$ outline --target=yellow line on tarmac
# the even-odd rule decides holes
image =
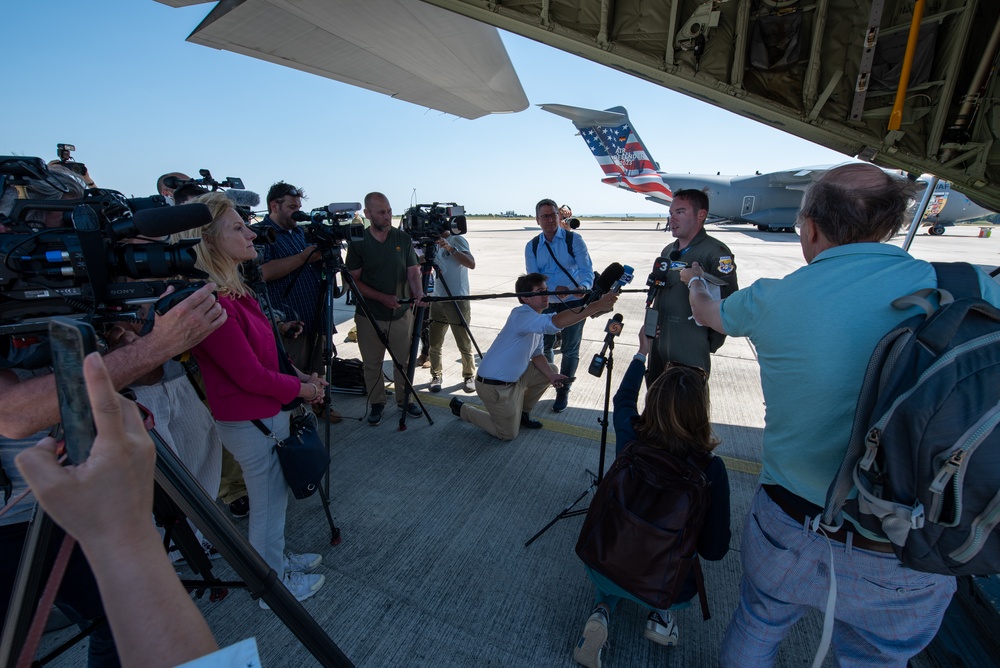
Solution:
[[[542,419],[544,429],[578,438],[594,441],[599,443],[601,439],[601,430],[550,420]],[[759,475],[761,471],[761,463],[729,456],[721,456],[728,470],[753,475]],[[420,397],[422,402],[432,405],[448,407],[450,400],[442,396],[421,393]],[[609,446],[615,444],[614,428],[609,428],[608,441]]]

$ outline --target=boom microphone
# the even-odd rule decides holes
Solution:
[[[109,235],[116,240],[140,235],[154,238],[158,238],[179,232],[208,225],[212,222],[212,216],[207,206],[201,202],[167,207],[155,207],[138,211],[130,218],[117,223],[108,229]]]
[[[347,211],[355,212],[361,210],[363,207],[361,203],[357,202],[340,202],[328,204],[325,208],[330,213],[339,213]]]
[[[260,195],[253,191],[237,189],[228,189],[223,192],[229,200],[236,206],[241,206],[250,209],[259,206],[261,200]]]

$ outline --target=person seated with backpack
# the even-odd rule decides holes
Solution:
[[[602,651],[607,644],[610,615],[622,597],[650,609],[644,631],[645,638],[668,647],[678,643],[678,628],[671,611],[687,607],[696,593],[701,595],[705,619],[708,614],[698,555],[714,562],[728,554],[730,539],[730,491],[727,471],[722,459],[711,454],[719,442],[714,436],[709,419],[709,399],[705,370],[671,362],[649,387],[643,412],[638,413],[637,402],[651,340],[640,330],[639,349],[624,376],[614,399],[614,424],[619,455],[597,490],[576,548],[595,587],[596,604],[572,653],[575,661],[590,668],[600,668]],[[617,521],[622,513],[638,517],[653,530],[641,536],[630,530],[629,535],[643,540],[621,544]],[[679,544],[665,545],[659,542],[664,529],[682,537]],[[657,479],[663,486],[645,485],[642,479]],[[685,484],[683,478],[688,476],[695,484]]]

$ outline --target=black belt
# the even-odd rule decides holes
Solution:
[[[478,375],[476,377],[476,381],[484,384],[489,385],[503,386],[513,384],[512,382],[503,381],[494,379],[484,378]]]
[[[779,485],[763,485],[763,489],[775,504],[787,515],[799,523],[805,523],[807,518],[814,517],[822,514],[822,509],[794,494]],[[850,544],[858,548],[881,553],[894,553],[891,543],[887,542],[871,540],[857,532],[853,524],[846,520],[841,528],[835,532],[825,531],[825,535],[831,540],[841,543],[846,543],[848,533],[854,534]],[[807,512],[802,508],[809,508],[815,512]]]

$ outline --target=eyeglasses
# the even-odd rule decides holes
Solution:
[[[673,368],[686,369],[691,370],[697,373],[703,379],[707,379],[707,374],[706,370],[700,367],[691,365],[684,364],[679,362],[671,361],[666,366],[666,368]]]
[[[556,219],[558,214],[554,213],[548,213],[546,214],[541,214],[538,216],[542,219]]]

